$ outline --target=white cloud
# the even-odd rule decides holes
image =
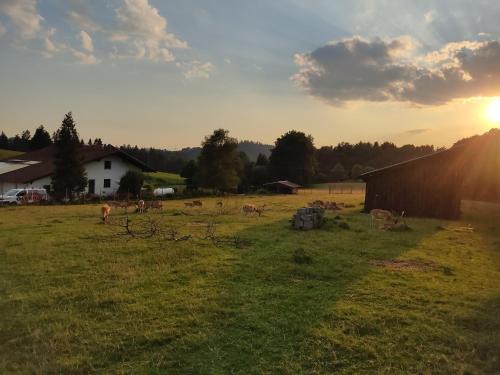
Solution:
[[[85,65],[89,65],[96,64],[99,62],[95,56],[91,53],[87,53],[71,48],[70,49],[70,53],[76,58],[78,62]]]
[[[86,13],[80,12],[76,10],[72,10],[67,13],[70,22],[76,24],[77,28],[81,29],[88,32],[95,32],[101,29],[99,25],[90,18]]]
[[[0,11],[6,14],[14,25],[19,29],[21,37],[24,39],[33,39],[41,29],[41,22],[43,21],[43,17],[38,13],[36,0],[0,0]]]
[[[223,61],[227,64],[232,64],[232,60],[228,58],[227,58]]]
[[[414,54],[413,47],[399,40],[385,41],[378,39],[370,41],[356,37],[333,42],[310,53],[295,55],[295,62],[301,69],[291,79],[311,95],[334,105],[341,105],[346,102],[362,100],[369,101],[404,101],[417,104],[436,105],[443,104],[454,99],[481,96],[498,96],[500,92],[500,40],[493,40],[484,42],[466,41],[447,44],[441,49],[410,60],[403,56]]]
[[[94,50],[93,42],[92,39],[88,33],[82,30],[81,32],[80,30],[79,36],[82,46],[83,49],[88,52],[93,52]]]
[[[180,62],[176,63],[176,66],[181,69],[183,74],[186,79],[191,80],[198,78],[203,78],[208,79],[215,67],[212,63],[208,62],[203,63],[197,60],[186,62]]]
[[[157,61],[172,62],[175,58],[170,48],[188,48],[188,44],[166,30],[168,25],[166,18],[160,15],[157,9],[150,5],[148,0],[124,0],[123,5],[116,10],[118,25],[117,29],[113,31],[110,40],[117,42],[129,42],[132,47],[135,48],[135,52],[126,54],[122,53],[122,58],[126,56]]]
[[[424,19],[427,24],[432,23],[434,21],[435,15],[434,11],[429,11],[424,14]]]

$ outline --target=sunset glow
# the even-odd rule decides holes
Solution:
[[[491,101],[488,106],[486,110],[486,115],[489,121],[495,123],[500,123],[500,98],[496,98]]]

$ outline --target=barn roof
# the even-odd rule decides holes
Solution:
[[[287,180],[281,180],[279,181],[271,182],[263,184],[264,186],[279,185],[294,189],[298,188],[302,188],[302,186],[294,183]]]
[[[358,177],[366,181],[371,177],[377,175],[393,171],[400,168],[411,167],[422,164],[432,162],[446,161],[449,157],[454,156],[460,151],[464,148],[460,146],[456,146],[449,149],[438,151],[431,154],[415,158],[371,171],[362,174]]]
[[[53,174],[55,169],[54,162],[56,147],[52,145],[45,148],[0,161],[5,166],[14,166],[11,168],[0,168],[0,182],[27,183]],[[111,156],[118,156],[144,171],[149,172],[155,171],[153,169],[124,151],[109,145],[102,146],[98,145],[84,145],[80,147],[80,153],[84,164]],[[1,170],[9,170],[3,174]]]

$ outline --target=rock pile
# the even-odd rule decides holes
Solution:
[[[324,216],[325,209],[319,207],[310,207],[306,208],[299,208],[295,214],[292,219],[292,228],[299,230],[308,230],[321,227],[325,221]]]

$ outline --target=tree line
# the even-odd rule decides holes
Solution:
[[[196,160],[201,151],[201,147],[189,147],[174,151],[163,149],[142,147],[127,145],[123,145],[119,148],[145,163],[158,171],[174,173],[180,173],[190,160]],[[251,141],[246,140],[238,142],[237,147],[238,151],[245,153],[250,160],[255,161],[260,153],[269,157],[271,147],[273,146]]]
[[[277,180],[288,180],[306,186],[312,183],[341,181],[347,179],[357,179],[361,174],[370,170],[432,153],[437,150],[432,146],[421,146],[407,145],[400,147],[388,142],[380,143],[360,142],[356,144],[342,143],[334,146],[315,148],[313,137],[302,132],[293,130],[286,133],[277,139],[268,156],[260,153],[254,162],[245,153],[238,150],[238,141],[229,136],[229,130],[219,129],[204,139],[199,156],[189,161],[180,173],[186,179],[187,185],[191,188],[205,187],[223,191],[231,190],[241,192],[258,189],[266,182]]]

